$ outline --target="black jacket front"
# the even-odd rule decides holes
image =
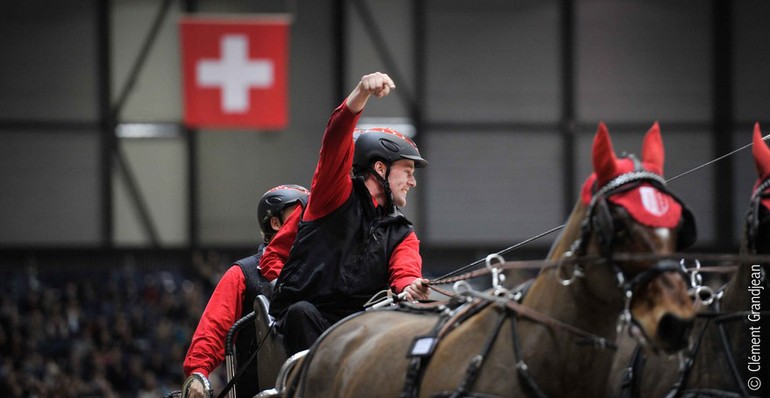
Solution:
[[[354,177],[351,197],[341,206],[322,218],[308,222],[300,222],[296,238],[288,259],[279,276],[270,306],[270,314],[277,318],[293,303],[303,300],[312,303],[321,311],[341,317],[362,310],[365,303],[375,294],[389,287],[389,261],[396,247],[413,229],[412,225],[397,208],[391,207],[390,214],[382,214],[383,206],[376,207],[361,177]]]

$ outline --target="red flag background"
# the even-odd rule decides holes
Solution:
[[[180,28],[184,101],[184,122],[188,127],[214,129],[248,129],[277,130],[286,128],[288,122],[287,93],[288,53],[288,18],[263,17],[235,18],[186,17],[180,20]]]

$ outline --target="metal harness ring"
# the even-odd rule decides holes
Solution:
[[[563,262],[560,261],[557,265],[556,270],[554,274],[559,284],[563,286],[568,286],[572,284],[579,278],[585,275],[584,271],[580,268],[579,264],[575,266],[574,270],[571,277],[567,279],[565,279],[560,276]],[[567,251],[564,255],[565,258],[571,257],[574,253],[571,251]]]
[[[505,292],[507,290],[502,287],[501,283],[505,281],[505,275],[501,274],[502,270],[501,266],[505,263],[505,259],[500,255],[496,253],[488,255],[485,260],[486,264],[486,268],[490,270],[492,274],[492,286],[494,289],[494,294],[499,295]],[[497,263],[493,263],[496,259]]]

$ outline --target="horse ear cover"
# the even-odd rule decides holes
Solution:
[[[601,187],[615,177],[617,165],[617,159],[609,135],[607,127],[604,122],[600,122],[598,129],[594,138],[592,150],[592,160],[594,171],[597,177],[597,186]]]
[[[642,149],[642,160],[644,168],[661,176],[663,176],[663,169],[665,153],[660,131],[659,123],[656,121],[646,134],[644,138]]]
[[[618,160],[614,151],[607,127],[601,121],[594,139],[592,151],[594,172],[596,177],[596,186],[603,186],[618,174]],[[642,148],[642,161],[644,168],[659,175],[663,176],[665,153],[659,124],[656,120],[645,135]],[[682,206],[682,217],[681,228],[677,245],[679,249],[691,246],[697,240],[697,231],[693,214],[680,200],[676,199]],[[614,226],[607,202],[603,205],[596,203],[595,209],[591,209],[596,213],[596,218],[593,222],[595,227],[604,226],[599,229],[600,234],[614,233]],[[770,150],[768,150],[768,159],[770,162]],[[588,196],[586,191],[583,196]]]
[[[763,181],[769,177],[770,177],[770,150],[762,139],[762,136],[759,123],[757,122],[754,127],[752,152],[756,167],[759,180]]]

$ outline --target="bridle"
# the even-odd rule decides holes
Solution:
[[[759,217],[761,202],[763,198],[770,197],[770,192],[766,192],[770,187],[770,176],[768,178],[762,181],[752,193],[751,200],[747,217],[746,229],[747,247],[748,250],[753,253],[757,251],[757,243],[756,241],[759,228]]]
[[[689,390],[685,388],[703,338],[711,323],[717,328],[719,339],[719,345],[725,357],[730,377],[736,388],[737,393],[726,391],[708,390],[709,395],[720,397],[750,397],[750,393],[746,388],[747,384],[745,379],[741,376],[725,327],[725,323],[741,321],[747,316],[748,312],[742,311],[725,313],[721,311],[721,301],[726,285],[720,290],[711,306],[713,313],[705,315],[708,319],[694,346],[689,355],[681,360],[679,376],[670,393],[679,396],[688,396],[688,394],[698,394],[701,390]],[[758,184],[752,193],[746,224],[746,248],[750,254],[757,254],[757,235],[759,231],[759,215],[762,199],[770,195],[767,191],[770,187],[770,177]],[[767,284],[767,276],[763,271],[760,283]],[[768,311],[761,311],[762,316],[768,316]]]
[[[677,249],[685,248],[693,244],[696,238],[696,232],[693,215],[681,200],[666,188],[666,181],[658,174],[641,169],[637,160],[633,159],[637,165],[636,170],[622,174],[614,178],[595,191],[588,206],[586,215],[581,226],[581,237],[575,241],[569,252],[565,253],[565,257],[577,256],[581,257],[586,255],[591,236],[595,232],[598,237],[601,257],[612,267],[618,286],[622,291],[625,302],[617,324],[618,331],[634,321],[630,311],[630,304],[637,289],[663,273],[670,272],[677,272],[689,283],[689,277],[683,263],[668,259],[659,260],[652,266],[634,275],[629,275],[616,263],[612,250],[615,231],[614,222],[608,202],[609,197],[635,189],[644,184],[649,184],[659,191],[668,195],[681,205],[682,211],[679,233],[677,240]],[[574,282],[576,278],[584,276],[586,272],[578,262],[572,278],[565,280],[561,280],[561,284],[566,286]]]

